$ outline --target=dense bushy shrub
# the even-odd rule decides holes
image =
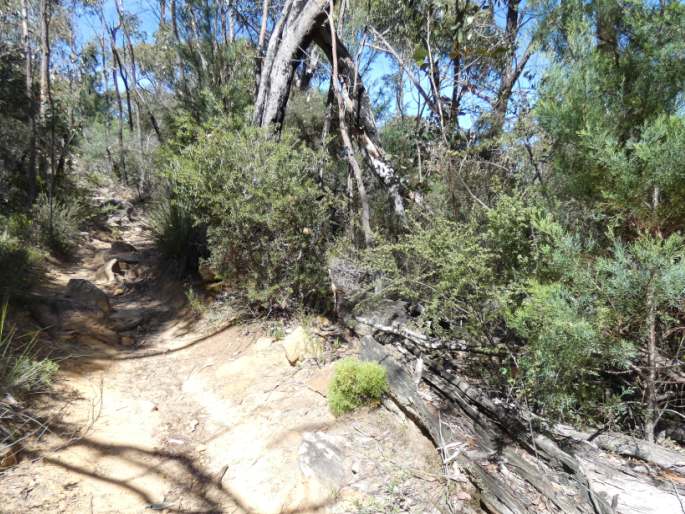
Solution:
[[[463,336],[470,332],[481,331],[485,321],[496,306],[487,302],[494,278],[492,274],[492,255],[482,244],[473,226],[453,222],[443,218],[435,218],[429,227],[420,227],[396,241],[383,244],[367,252],[367,264],[373,269],[379,270],[383,275],[381,296],[391,296],[403,298],[419,305],[422,323],[434,335],[442,337]]]
[[[323,152],[313,150],[298,142],[292,134],[286,132],[277,140],[261,129],[245,127],[229,130],[226,124],[218,124],[197,132],[195,142],[168,161],[167,176],[173,185],[174,201],[178,207],[192,214],[195,224],[206,224],[210,264],[218,274],[243,290],[250,302],[266,308],[291,306],[292,301],[310,304],[320,304],[328,299],[324,257],[332,232],[330,213],[333,203],[329,195],[318,186],[315,179],[321,167],[327,166],[327,157]]]
[[[535,404],[542,407],[543,413],[560,416],[567,419],[575,414],[583,406],[594,407],[602,398],[602,386],[594,379],[600,370],[606,366],[606,361],[597,358],[603,353],[603,339],[594,318],[585,311],[584,301],[560,283],[542,284],[533,281],[528,287],[524,301],[507,320],[508,326],[528,342],[518,357],[518,368],[521,372],[517,385],[522,396],[535,399]]]
[[[333,378],[329,386],[328,397],[330,409],[334,415],[340,415],[358,408],[364,405],[378,403],[388,388],[386,369],[374,362],[362,362],[354,358],[345,358],[336,364]]]
[[[428,334],[446,339],[464,338],[477,350],[500,356],[495,360],[472,354],[470,372],[507,386],[510,392],[545,414],[568,420],[592,419],[601,422],[615,420],[644,388],[640,379],[631,387],[613,379],[617,376],[627,376],[644,364],[639,349],[644,347],[650,308],[646,291],[652,290],[660,354],[677,359],[678,347],[676,334],[685,295],[685,252],[682,238],[674,234],[668,238],[645,234],[629,244],[619,243],[599,258],[593,252],[593,242],[570,233],[544,211],[515,197],[504,197],[478,221],[458,223],[436,215],[429,224],[417,225],[397,241],[382,244],[366,252],[366,263],[381,276],[376,282],[378,295],[400,298],[412,302],[417,321]],[[639,418],[641,409],[633,408],[632,416]]]

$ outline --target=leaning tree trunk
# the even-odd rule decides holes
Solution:
[[[346,151],[346,156],[350,167],[354,174],[359,196],[361,211],[361,222],[366,246],[371,245],[373,236],[370,224],[370,210],[361,168],[355,156],[349,129],[346,118],[345,107],[345,97],[338,81],[339,77],[338,72],[338,63],[335,46],[333,48],[332,70],[331,81],[331,88],[336,98],[338,105],[340,134]],[[329,0],[331,12],[331,16],[329,16],[329,27],[332,38],[336,38],[335,27],[331,20],[334,7],[333,0]]]
[[[335,58],[340,79],[352,89],[344,99],[345,112],[350,130],[375,173],[387,189],[392,199],[395,213],[404,220],[404,201],[402,197],[400,180],[381,148],[369,97],[351,55],[337,35],[333,39],[328,24],[328,0],[287,0],[280,17],[273,29],[262,65],[253,120],[254,125],[280,130],[284,117],[296,66],[312,42],[319,46],[332,64]]]

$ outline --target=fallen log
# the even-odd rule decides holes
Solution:
[[[486,511],[507,513],[530,512],[533,505],[545,505],[543,512],[567,512],[609,514],[681,512],[679,495],[685,495],[682,486],[659,479],[656,475],[636,472],[623,458],[600,451],[606,449],[616,453],[640,458],[674,472],[682,472],[682,454],[663,448],[638,444],[626,435],[612,440],[612,435],[606,434],[588,442],[590,435],[559,425],[553,425],[515,406],[491,399],[477,387],[453,374],[444,377],[444,371],[423,355],[417,356],[406,350],[410,347],[417,351],[417,346],[397,344],[383,345],[370,335],[362,337],[362,359],[378,361],[387,369],[392,399],[438,446],[444,445],[441,418],[455,419],[461,428],[467,427],[473,448],[458,455],[454,459],[470,478],[479,491],[481,505]],[[423,383],[442,400],[439,408],[433,408],[421,396],[407,364],[412,357],[421,358],[423,363]]]
[[[670,450],[661,446],[620,433],[610,432],[601,433],[595,436],[591,433],[578,431],[571,427],[559,424],[551,425],[541,418],[523,410],[519,406],[517,415],[523,417],[527,423],[533,422],[541,427],[550,435],[554,437],[568,438],[621,455],[638,458],[648,463],[685,475],[685,453]],[[422,352],[440,349],[490,355],[497,355],[497,352],[488,352],[480,348],[469,345],[464,341],[454,341],[442,342],[435,338],[430,338],[397,322],[387,325],[383,325],[363,316],[356,316],[355,320],[383,333],[395,335],[405,339],[405,346],[415,355],[423,359]],[[500,417],[510,416],[510,412],[505,412],[501,406],[497,406],[489,400],[477,389],[462,381],[459,386],[464,392],[478,395],[481,403],[485,403]]]
[[[617,454],[642,460],[650,464],[654,464],[663,469],[673,471],[685,476],[685,454],[665,448],[654,443],[632,437],[624,434],[611,432],[598,435],[593,437],[591,433],[579,431],[564,425],[555,425],[552,429],[554,433]]]

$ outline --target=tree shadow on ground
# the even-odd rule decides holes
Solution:
[[[26,451],[27,457],[44,462],[81,476],[112,485],[138,497],[145,507],[175,513],[211,513],[232,512],[257,513],[233,491],[222,484],[222,472],[212,474],[197,459],[184,452],[174,452],[166,450],[152,450],[131,445],[105,443],[84,437],[79,437],[68,442],[59,449],[83,447],[94,453],[96,459],[105,458],[116,458],[128,463],[133,467],[142,471],[128,478],[110,476],[97,470],[96,466],[88,467],[74,465],[57,458],[50,451]],[[136,484],[137,479],[154,475],[178,491],[179,499],[168,503],[161,503],[142,487]],[[316,511],[332,504],[336,500],[332,494],[327,500],[282,510],[281,514],[295,514]]]

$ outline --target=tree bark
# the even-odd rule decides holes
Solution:
[[[333,48],[331,87],[338,103],[338,116],[340,132],[348,162],[353,172],[357,186],[357,189],[360,201],[361,215],[361,221],[365,244],[368,248],[372,243],[373,235],[370,224],[370,210],[361,168],[356,158],[346,119],[345,101],[338,80],[338,62],[336,48]],[[332,40],[336,40],[335,26],[333,22],[334,12],[334,5],[333,0],[329,0],[330,11],[329,12],[329,26]]]
[[[656,289],[656,271],[651,270],[646,299],[647,307],[647,373],[645,379],[645,404],[644,437],[650,443],[654,443],[656,424],[658,420],[657,377],[657,340],[656,317],[657,310]],[[653,223],[658,236],[661,237],[658,222],[658,211],[660,199],[660,191],[656,185],[652,191],[652,200],[651,198]]]
[[[123,139],[124,125],[124,120],[123,103],[119,87],[117,73],[117,67],[114,59],[112,59],[111,66],[111,71],[118,111],[118,141],[119,151],[118,172],[121,178],[127,185],[128,181],[124,151],[124,143]],[[112,43],[112,48],[114,53],[114,47]]]
[[[140,113],[142,106],[142,97],[138,89],[137,69],[134,50],[130,34],[126,26],[125,14],[121,0],[115,0],[115,4],[119,20],[119,24],[122,29],[126,46],[128,50],[128,58],[132,82],[131,89],[135,97],[134,101],[136,105],[135,114],[135,121],[140,157],[140,163],[138,186],[139,197],[145,189],[146,185],[146,173],[144,159],[144,145]]]
[[[335,60],[341,80],[352,87],[348,96],[344,97],[345,110],[351,134],[363,150],[373,170],[388,191],[392,199],[395,213],[403,221],[405,217],[404,201],[402,197],[400,181],[380,146],[370,101],[352,57],[337,35],[333,41],[327,22],[328,0],[287,0],[270,38],[266,54],[263,60],[253,119],[254,125],[280,130],[284,117],[296,65],[301,54],[314,42],[322,49],[331,63],[334,59],[333,48],[335,44]]]
[[[45,123],[49,105],[49,100],[50,80],[49,76],[50,58],[49,31],[50,16],[49,9],[50,0],[40,0],[41,36],[41,54],[40,77],[40,84],[39,115],[42,123]]]
[[[297,80],[297,88],[302,92],[307,91],[310,87],[312,78],[313,78],[318,66],[319,60],[319,55],[317,51],[311,50],[306,54],[302,60],[301,70]]]
[[[51,57],[50,39],[51,5],[51,0],[40,0],[40,7],[41,29],[41,80],[40,89],[41,93],[40,104],[40,121],[44,128],[49,121],[49,160],[50,172],[47,178],[49,210],[49,230],[51,237],[53,232],[53,218],[55,183],[55,129],[54,106],[51,89],[50,75]],[[46,167],[46,157],[43,155],[41,167],[43,171]],[[50,115],[48,121],[48,110]]]
[[[182,45],[178,28],[176,2],[176,0],[170,0],[170,12],[172,31],[176,45],[175,51],[176,61],[176,67],[180,72],[181,89],[186,98],[189,96],[189,91],[185,69],[185,66],[181,58],[180,49]]]
[[[403,221],[405,217],[405,210],[400,181],[394,169],[388,160],[380,144],[371,102],[353,58],[337,36],[334,45],[329,31],[325,30],[325,26],[316,31],[313,35],[313,40],[323,51],[332,63],[333,57],[333,49],[335,45],[338,69],[342,80],[345,84],[352,85],[349,94],[345,96],[345,103],[346,111],[353,134],[375,174],[387,190],[393,203],[394,211],[398,218]]]
[[[25,91],[28,108],[27,116],[30,129],[29,152],[29,160],[26,173],[29,206],[34,202],[37,192],[36,161],[36,131],[35,108],[33,90],[33,72],[32,53],[29,29],[29,17],[27,0],[21,0],[21,16],[22,36],[25,65]]]
[[[257,45],[255,61],[255,90],[257,95],[259,90],[262,70],[262,65],[265,55],[265,48],[267,28],[268,16],[270,5],[270,0],[262,0],[262,10],[260,28]]]
[[[116,68],[124,86],[126,96],[129,130],[134,131],[133,120],[132,107],[130,93],[130,88],[128,83],[128,79],[123,62],[116,46],[116,28],[112,27],[109,31],[111,43],[111,49],[113,57],[113,61],[116,65]]]
[[[513,91],[514,86],[518,80],[532,54],[531,42],[521,56],[517,57],[517,45],[520,21],[520,0],[509,0],[508,3],[505,36],[507,42],[509,59],[506,68],[502,71],[498,91],[491,109],[493,109],[491,126],[488,137],[495,137],[501,134],[505,124],[508,107]]]

